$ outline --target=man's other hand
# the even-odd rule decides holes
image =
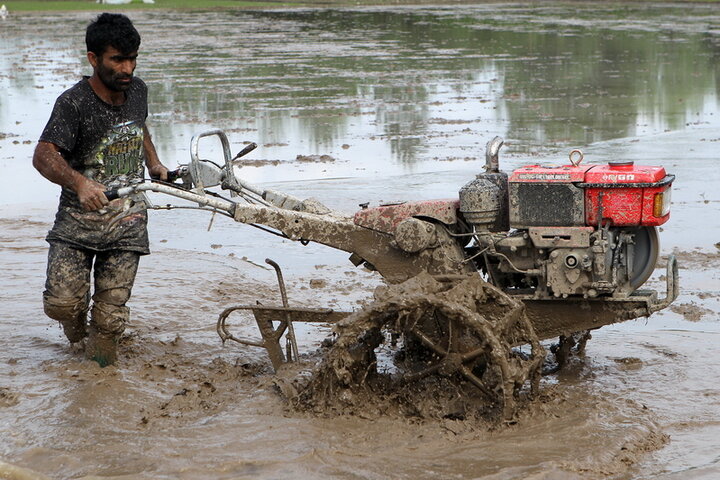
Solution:
[[[148,168],[148,171],[152,179],[167,181],[168,177],[168,169],[164,165],[160,164],[156,164]]]
[[[110,203],[104,193],[106,188],[104,185],[89,179],[85,178],[85,181],[82,182],[77,186],[76,190],[81,206],[87,211],[93,211],[98,210]]]

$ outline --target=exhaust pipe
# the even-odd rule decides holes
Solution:
[[[504,140],[500,137],[496,136],[486,144],[486,163],[485,168],[486,172],[491,173],[499,173],[499,151],[503,144],[504,144]]]

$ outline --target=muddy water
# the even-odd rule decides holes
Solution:
[[[209,127],[226,128],[236,149],[245,140],[261,145],[239,172],[246,179],[321,200],[341,210],[352,211],[359,202],[450,197],[479,170],[483,144],[496,134],[508,140],[500,159],[505,170],[527,162],[562,162],[571,148],[582,148],[588,163],[621,158],[662,165],[676,175],[671,220],[661,232],[663,256],[675,251],[681,263],[682,296],[665,313],[596,331],[585,355],[559,374],[544,378],[542,397],[512,426],[491,429],[472,423],[377,417],[317,418],[288,411],[275,388],[268,361],[261,351],[220,344],[213,325],[223,307],[246,302],[280,303],[273,272],[262,261],[269,256],[284,266],[291,304],[352,309],[369,296],[379,279],[347,263],[346,255],[313,245],[305,247],[217,218],[208,233],[208,215],[186,210],[152,212],[151,233],[154,254],[143,259],[131,305],[133,317],[118,366],[100,370],[67,347],[59,328],[43,316],[41,302],[46,246],[43,239],[52,219],[58,191],[34,172],[28,161],[55,97],[88,70],[83,59],[82,34],[90,14],[14,15],[0,25],[0,314],[0,477],[13,478],[636,478],[717,478],[720,430],[716,380],[720,372],[720,248],[718,171],[720,14],[711,6],[567,7],[488,6],[189,13],[152,12],[132,15],[144,37],[138,73],[151,88],[150,124],[163,161],[170,166],[187,161],[190,136]],[[308,327],[300,332],[301,350],[312,353],[328,331]],[[233,332],[254,335],[250,319],[233,320]],[[201,144],[206,157],[217,158],[218,146],[211,139]],[[296,156],[328,155],[324,161],[299,161]],[[660,269],[649,282],[653,288],[663,288]]]

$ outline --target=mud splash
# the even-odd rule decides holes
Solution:
[[[291,401],[297,406],[320,414],[335,413],[350,413],[362,416],[397,415],[423,418],[484,419],[512,419],[526,399],[538,391],[544,352],[521,304],[485,282],[477,275],[453,282],[443,283],[424,273],[400,284],[379,289],[372,304],[340,322],[335,328],[338,338],[311,379]],[[519,345],[526,345],[525,352],[512,348]]]

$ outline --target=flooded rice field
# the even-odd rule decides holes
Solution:
[[[504,171],[529,163],[565,163],[570,149],[581,148],[589,164],[621,159],[663,166],[675,176],[671,220],[661,228],[661,255],[677,254],[682,294],[670,308],[650,317],[595,330],[586,352],[558,373],[543,377],[539,398],[510,425],[378,415],[320,416],[290,410],[282,398],[265,351],[221,342],[214,329],[219,313],[227,306],[252,303],[281,304],[274,271],[263,262],[268,256],[283,266],[291,305],[353,310],[369,299],[380,280],[375,274],[353,267],[346,254],[313,244],[304,246],[225,219],[192,210],[152,211],[150,228],[152,255],[143,258],[131,302],[131,322],[122,341],[118,366],[101,369],[67,344],[58,325],[43,315],[42,300],[47,245],[43,240],[54,216],[59,189],[40,177],[31,164],[32,151],[57,95],[90,71],[84,58],[84,31],[91,13],[13,14],[0,24],[0,381],[0,479],[114,479],[359,478],[708,479],[720,476],[720,397],[716,380],[720,374],[720,219],[720,13],[715,6],[646,4],[627,6],[493,4],[489,5],[192,12],[139,12],[130,14],[143,38],[137,73],[150,86],[150,127],[162,161],[171,167],[188,162],[191,135],[212,128],[226,129],[235,150],[250,141],[259,145],[236,173],[245,179],[352,213],[360,203],[456,197],[458,189],[482,170],[485,143],[497,134],[507,140],[499,158]],[[301,351],[311,354],[331,332],[323,326],[298,331]],[[219,160],[220,147],[210,140],[201,145],[205,157]],[[256,336],[249,318],[232,325],[241,334]],[[658,268],[647,285],[662,291],[664,270]],[[170,201],[155,194],[158,206]]]

